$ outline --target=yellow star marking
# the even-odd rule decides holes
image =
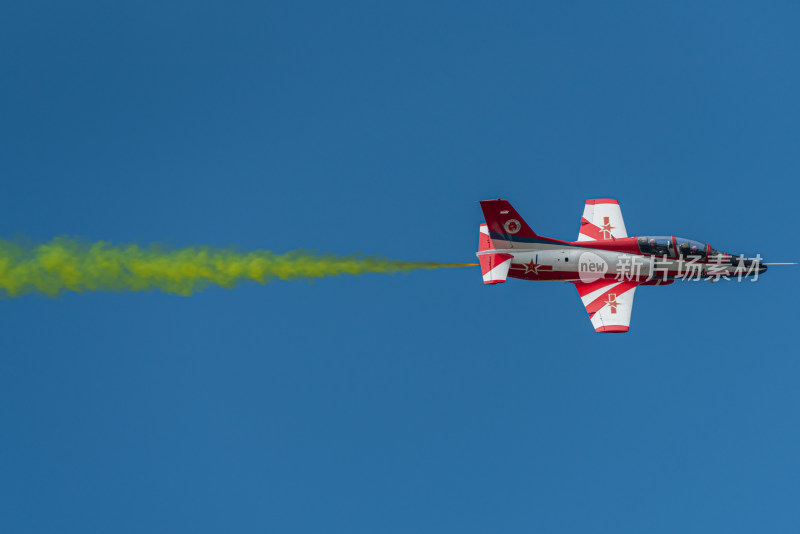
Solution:
[[[523,265],[525,269],[525,274],[533,273],[538,276],[538,270],[541,265],[534,263],[536,262],[532,259],[529,264],[523,264]]]
[[[531,259],[529,263],[512,264],[510,268],[513,269],[523,269],[526,271],[522,274],[528,274],[532,273],[538,276],[540,269],[547,271],[552,270],[551,266],[539,264],[535,263],[535,259]]]

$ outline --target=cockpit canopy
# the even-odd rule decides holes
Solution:
[[[662,257],[665,255],[671,258],[675,257],[675,251],[672,236],[640,236],[638,240],[639,249],[642,254],[652,255]]]
[[[697,257],[702,260],[705,260],[709,246],[700,242],[683,238],[676,238],[678,256],[686,258]]]
[[[706,244],[694,240],[672,236],[642,236],[637,239],[640,252],[643,254],[652,255],[660,257],[676,258],[680,256],[684,258],[694,258],[704,261],[708,258],[727,257],[726,255]]]

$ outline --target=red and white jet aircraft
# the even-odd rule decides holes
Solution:
[[[528,226],[507,200],[498,199],[480,202],[486,221],[480,228],[478,255],[485,285],[505,282],[507,277],[535,281],[560,281],[574,283],[596,332],[617,333],[628,332],[635,289],[642,285],[665,285],[673,283],[676,277],[710,278],[714,281],[720,277],[757,275],[766,271],[767,265],[757,259],[749,259],[720,252],[705,243],[673,236],[628,237],[618,201],[613,199],[591,199],[586,201],[577,241],[571,242],[539,236]]]

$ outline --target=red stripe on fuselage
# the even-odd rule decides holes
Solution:
[[[639,249],[636,237],[632,237],[600,240],[598,241],[575,241],[573,242],[540,236],[536,236],[535,241],[547,244],[562,245],[566,247],[575,247],[619,252],[644,256]],[[499,233],[492,239],[501,240],[514,241],[515,236]]]

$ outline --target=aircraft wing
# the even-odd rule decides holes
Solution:
[[[629,328],[634,295],[638,283],[631,281],[600,280],[588,283],[578,282],[573,282],[576,287],[596,332],[607,333],[618,333],[627,332]]]
[[[577,241],[591,241],[604,240],[628,237],[618,201],[613,199],[590,199],[586,201]]]

